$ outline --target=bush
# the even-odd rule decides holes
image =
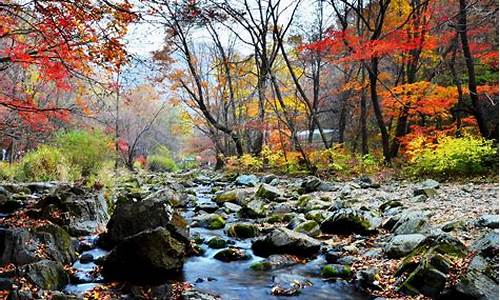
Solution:
[[[60,150],[72,165],[79,168],[82,176],[88,176],[99,172],[105,161],[112,159],[114,154],[113,147],[113,143],[111,138],[100,131],[96,130],[92,131],[74,130],[75,131],[63,132],[56,134],[55,143],[56,147]]]
[[[16,167],[14,178],[21,181],[47,181],[54,180],[69,181],[76,180],[80,175],[79,170],[72,167],[72,166],[63,154],[62,151],[52,146],[46,145],[41,145],[40,147],[26,154]]]
[[[8,162],[4,161],[0,161],[0,180],[13,180],[14,177],[18,167],[17,164],[9,164]]]
[[[498,154],[497,150],[493,145],[492,141],[488,141],[480,137],[468,136],[457,138],[447,136],[438,138],[437,143],[426,143],[424,139],[419,137],[411,141],[408,146],[409,149],[408,153],[411,165],[410,170],[413,175],[433,175],[437,176],[460,175],[475,175],[484,174],[492,170],[496,171],[498,164]]]
[[[148,170],[155,172],[166,172],[175,171],[179,169],[171,154],[169,149],[164,146],[160,146],[153,152],[155,153],[148,157]]]

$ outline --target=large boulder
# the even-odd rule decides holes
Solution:
[[[81,187],[63,185],[53,190],[50,194],[43,198],[37,203],[36,207],[40,209],[43,218],[50,220],[64,227],[71,235],[88,235],[104,229],[109,219],[108,206],[103,193],[101,192],[92,193],[88,189]]]
[[[390,258],[399,258],[404,256],[408,254],[416,248],[421,241],[425,239],[425,236],[421,234],[407,234],[403,235],[397,235],[391,238],[391,240],[385,245],[384,250],[385,254]]]
[[[102,273],[105,278],[110,279],[141,281],[156,281],[173,276],[181,271],[186,253],[187,244],[183,241],[178,240],[176,236],[170,231],[163,227],[159,227],[155,229],[143,231],[137,234],[127,237],[116,246],[103,261],[103,266]]]
[[[491,275],[490,271],[492,268],[485,259],[480,256],[475,256],[470,263],[465,273],[459,278],[457,283],[453,288],[453,292],[452,294],[454,299],[488,300],[498,300],[499,290],[498,279]]]
[[[442,293],[445,287],[450,270],[456,261],[463,258],[467,255],[468,251],[464,244],[457,239],[447,234],[444,233],[436,235],[432,235],[423,240],[416,249],[413,250],[401,263],[396,274],[404,278],[398,287],[399,291],[412,295],[422,294],[429,297],[436,298]]]
[[[41,288],[47,290],[59,290],[63,288],[69,283],[69,278],[65,271],[63,266],[61,263],[49,260],[42,260],[37,262],[29,264],[23,267],[22,270],[23,275],[27,277],[32,283]]]
[[[320,242],[312,238],[307,235],[284,228],[275,229],[264,237],[253,241],[252,245],[252,249],[256,255],[266,257],[272,254],[293,254],[303,256],[309,256],[314,255],[320,250]]]
[[[498,257],[499,247],[499,234],[498,230],[493,230],[488,232],[483,235],[478,239],[471,245],[471,250],[477,252],[484,257],[490,258],[494,258]]]
[[[161,199],[154,199],[150,198],[135,202],[120,202],[115,209],[107,226],[108,231],[106,235],[107,239],[111,244],[115,244],[123,240],[128,237],[146,230],[154,229],[158,227],[165,227],[176,239],[187,241],[189,234],[187,223],[169,204]]]
[[[0,265],[11,263],[18,265],[22,265],[38,261],[43,258],[38,253],[40,248],[44,249],[45,258],[49,258],[58,262],[65,264],[71,263],[76,257],[74,246],[68,233],[62,227],[49,223],[32,230],[31,232],[23,228],[0,228]]]
[[[363,211],[359,211],[351,208],[343,208],[336,211],[329,217],[321,223],[321,231],[328,233],[354,233],[367,234],[375,232],[380,223],[379,218],[372,216],[367,212]]]

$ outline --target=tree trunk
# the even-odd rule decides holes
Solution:
[[[386,162],[390,162],[391,156],[389,145],[389,135],[384,121],[382,112],[378,97],[377,91],[378,69],[378,58],[375,57],[371,59],[371,66],[368,70],[369,79],[370,83],[370,93],[374,112],[381,135],[384,159]]]
[[[365,155],[369,153],[368,142],[367,119],[367,111],[366,94],[366,90],[364,86],[363,86],[363,88],[361,92],[360,107],[360,120],[361,142],[361,151],[362,155]],[[365,68],[363,68],[362,71],[362,80],[363,84],[364,85],[365,77]]]
[[[457,29],[459,33],[460,37],[465,61],[467,69],[468,77],[468,84],[471,102],[472,103],[473,113],[474,116],[477,121],[480,132],[482,136],[489,139],[494,138],[489,131],[482,111],[480,106],[478,93],[477,92],[477,85],[476,81],[474,65],[474,61],[469,45],[467,34],[467,5],[466,0],[459,0],[460,10],[458,17]]]

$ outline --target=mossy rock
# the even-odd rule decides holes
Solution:
[[[297,226],[294,230],[294,231],[306,234],[313,237],[320,235],[321,231],[319,225],[316,221],[312,220],[308,220],[310,221],[303,222],[298,225]]]
[[[309,201],[313,199],[312,195],[306,194],[299,196],[297,206],[300,207],[304,207]]]
[[[259,231],[257,226],[253,224],[247,223],[238,223],[232,225],[228,228],[227,232],[229,236],[243,239],[255,237],[259,235]]]
[[[272,215],[266,219],[266,222],[272,224],[285,222],[284,219],[284,215],[282,214],[274,214]]]
[[[345,234],[352,233],[369,234],[375,232],[377,224],[373,223],[371,217],[369,217],[367,212],[359,211],[349,208],[344,208],[338,210],[324,221],[321,224],[321,231],[328,233],[343,233]]]
[[[250,265],[250,269],[254,270],[255,271],[267,271],[272,269],[272,264],[269,262],[264,260],[262,261],[256,262]]]
[[[346,265],[334,264],[328,264],[323,267],[320,273],[322,277],[330,278],[333,277],[339,277],[344,278],[348,277],[352,275],[352,271],[350,267],[351,266]]]
[[[62,289],[65,285],[69,283],[69,277],[65,272],[62,264],[54,261],[46,260],[42,260],[35,263],[29,264],[23,267],[23,271],[26,277],[28,277],[34,284],[43,289],[50,290],[55,290]]]
[[[435,298],[439,296],[445,287],[449,271],[451,270],[453,264],[459,259],[463,258],[467,255],[468,251],[464,244],[457,239],[445,233],[429,236],[420,243],[401,263],[396,273],[397,276],[405,276],[405,280],[397,287],[399,291],[412,295],[422,294],[429,297]]]
[[[220,216],[216,216],[218,217],[213,218],[209,223],[207,228],[213,230],[220,229],[224,228],[226,223],[224,219]]]
[[[226,247],[227,243],[223,238],[216,236],[212,238],[207,242],[208,247],[212,248],[213,249],[221,249]]]

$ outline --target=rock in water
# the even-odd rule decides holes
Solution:
[[[258,228],[256,225],[248,223],[235,223],[237,224],[232,224],[227,230],[228,237],[229,236],[234,237],[242,239],[252,238],[258,236],[259,232]]]
[[[188,241],[189,232],[187,224],[183,218],[173,210],[171,206],[166,202],[158,199],[152,199],[135,202],[126,202],[118,204],[107,226],[108,230],[106,237],[113,245],[128,237],[145,230],[150,230],[159,227],[165,227],[176,239]]]
[[[320,242],[304,234],[300,233],[284,228],[279,228],[274,230],[264,237],[253,241],[252,245],[252,249],[256,255],[266,257],[272,254],[294,254],[302,256],[311,256],[316,254],[320,248]]]
[[[215,259],[225,262],[228,262],[244,260],[248,260],[252,257],[247,252],[241,249],[235,248],[230,248],[219,251],[214,256]]]
[[[141,281],[157,281],[174,276],[180,272],[182,268],[187,246],[184,242],[180,241],[168,230],[162,227],[151,230],[143,231],[135,235],[129,236],[116,246],[104,260],[102,273],[105,278],[110,279]]]

